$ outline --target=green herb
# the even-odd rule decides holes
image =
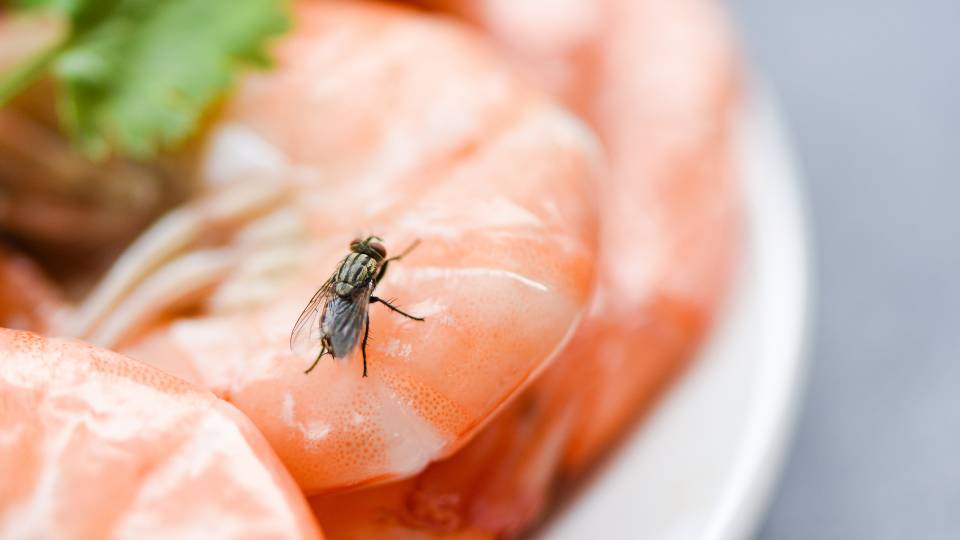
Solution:
[[[198,127],[204,111],[231,88],[238,68],[244,65],[267,66],[266,41],[284,32],[290,26],[286,2],[279,0],[21,0],[14,4],[23,9],[50,9],[67,19],[69,31],[60,43],[30,59],[0,82],[0,106],[42,73],[50,71],[58,83],[57,106],[61,123],[78,146],[91,158],[102,158],[113,152],[137,158],[150,158],[162,149],[170,148],[188,138]]]

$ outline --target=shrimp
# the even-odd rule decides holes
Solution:
[[[697,349],[723,299],[738,251],[739,198],[732,163],[732,124],[739,85],[738,68],[731,35],[717,4],[709,0],[638,0],[574,1],[558,6],[547,23],[534,12],[500,0],[438,1],[485,28],[520,66],[528,66],[532,78],[579,112],[595,127],[606,149],[613,181],[599,194],[605,218],[602,224],[597,288],[588,315],[559,365],[580,365],[580,375],[564,377],[577,382],[574,391],[585,396],[573,431],[576,439],[566,458],[571,466],[585,465],[604,447]]]
[[[588,313],[568,346],[542,376],[456,455],[434,464],[415,478],[360,491],[311,498],[312,506],[331,538],[496,538],[513,536],[537,521],[557,487],[577,479],[625,431],[693,355],[721,305],[738,249],[738,202],[731,161],[731,136],[738,81],[731,41],[712,3],[699,0],[625,0],[614,2],[563,2],[553,6],[552,19],[527,13],[520,3],[481,0],[472,2],[445,2],[446,7],[484,27],[533,79],[587,117],[607,147],[612,179],[600,193],[603,215],[597,284]]]
[[[274,69],[247,77],[208,129],[199,165],[206,188],[202,195],[167,215],[130,246],[63,329],[187,379],[237,406],[257,425],[306,493],[321,493],[409,476],[460,448],[549,364],[570,338],[590,295],[598,233],[594,189],[607,172],[598,143],[583,123],[521,80],[480,41],[446,21],[374,3],[296,3],[296,30],[277,45]],[[289,333],[304,305],[334,269],[356,233],[378,235],[395,254],[418,238],[420,247],[392,267],[376,293],[426,320],[415,322],[371,306],[366,379],[356,350],[347,360],[322,359],[308,376],[303,372],[316,359],[289,351]]]
[[[538,382],[519,397],[465,447],[449,458],[432,464],[418,476],[371,488],[313,497],[310,502],[328,537],[339,540],[428,538],[461,539],[486,539],[512,537],[534,522],[544,509],[545,495],[551,488],[569,436],[573,418],[571,414],[552,416],[546,421],[545,400],[535,401],[533,389],[541,386]]]
[[[0,476],[0,537],[9,538],[148,538],[165,537],[319,539],[321,535],[297,486],[251,423],[229,404],[176,378],[122,356],[78,342],[44,338],[29,332],[0,329]]]

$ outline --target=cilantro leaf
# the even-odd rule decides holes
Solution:
[[[183,141],[195,131],[204,112],[233,85],[238,68],[244,65],[263,66],[268,64],[265,48],[267,40],[285,31],[289,25],[286,2],[278,0],[19,0],[22,7],[52,9],[64,15],[70,23],[69,36],[42,59],[49,67],[58,83],[58,113],[63,126],[73,139],[91,158],[102,158],[113,152],[139,158],[148,158]]]

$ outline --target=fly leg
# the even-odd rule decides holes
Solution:
[[[373,283],[378,284],[385,274],[390,262],[400,260],[411,252],[420,244],[420,240],[416,239],[411,245],[407,247],[404,251],[397,255],[384,260],[377,273]]]
[[[365,333],[363,338],[361,347],[363,362],[363,377],[367,377],[366,347],[369,333],[369,315],[365,319]]]
[[[397,255],[389,258],[388,257],[387,261],[398,260],[404,257],[414,250],[420,243],[420,239],[415,239],[404,251]]]
[[[318,355],[314,361],[308,369],[303,373],[308,374],[316,367],[323,355],[329,352],[325,347],[322,347]]]
[[[378,302],[383,304],[390,309],[395,312],[410,319],[420,321],[424,321],[424,318],[414,316],[405,312],[393,305],[389,302],[381,298],[374,296],[370,296],[370,304]]]

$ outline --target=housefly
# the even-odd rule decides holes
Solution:
[[[360,343],[363,360],[363,376],[367,377],[366,348],[369,331],[368,305],[378,302],[402,316],[419,321],[425,320],[407,313],[387,301],[372,294],[384,276],[390,262],[399,260],[409,253],[420,243],[418,239],[399,255],[388,258],[381,237],[369,236],[365,239],[356,238],[350,244],[350,253],[340,262],[332,276],[318,289],[296,322],[290,336],[290,348],[297,352],[312,350],[319,340],[320,350],[314,361],[305,373],[312,371],[324,354],[329,354],[335,359],[346,358]],[[363,337],[360,341],[360,328],[363,327]]]

